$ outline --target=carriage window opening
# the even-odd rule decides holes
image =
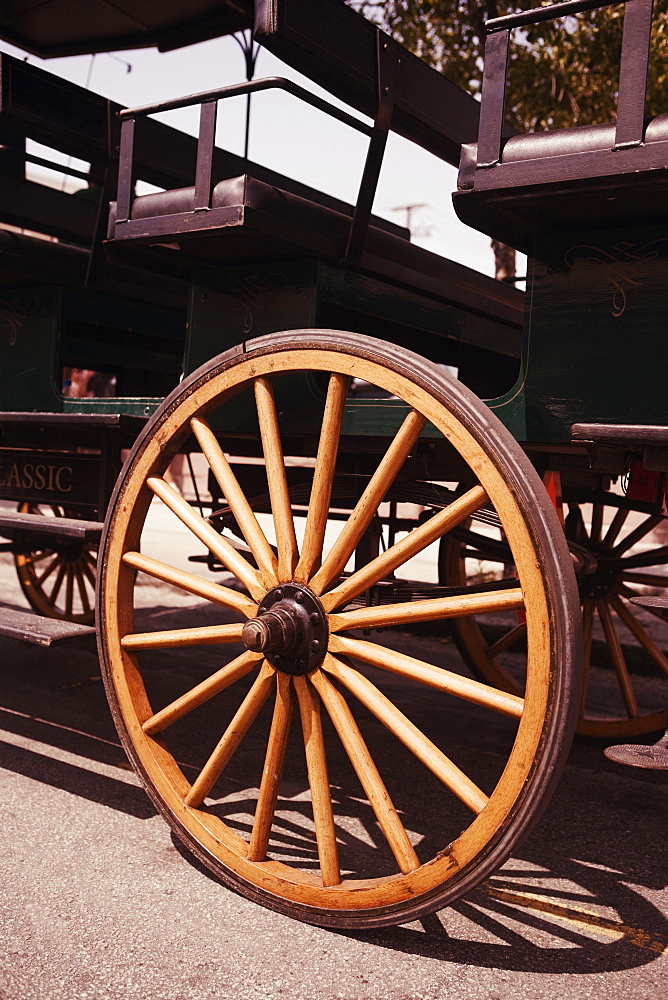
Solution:
[[[117,376],[114,372],[90,370],[67,366],[62,369],[62,395],[69,398],[111,398],[116,396]]]

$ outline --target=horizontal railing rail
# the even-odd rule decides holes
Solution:
[[[371,126],[313,94],[292,81],[282,77],[268,77],[174,99],[120,111],[121,129],[116,223],[121,225],[130,219],[135,180],[133,167],[135,127],[137,119],[190,106],[201,106],[195,175],[194,212],[205,212],[211,208],[212,180],[218,102],[224,99],[272,90],[281,90],[370,138],[369,150],[363,172],[345,254],[346,261],[359,259],[370,218],[387,136],[391,126],[393,102],[390,86],[382,88],[375,124]]]

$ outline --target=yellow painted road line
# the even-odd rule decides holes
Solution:
[[[585,924],[604,936],[619,939],[626,939],[629,943],[659,955],[668,955],[668,942],[656,938],[640,928],[631,927],[623,923],[577,907],[564,904],[561,900],[546,896],[523,892],[519,892],[486,884],[481,887],[489,897],[498,901],[546,913],[568,923],[581,927]]]

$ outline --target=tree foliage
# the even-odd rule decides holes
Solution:
[[[509,65],[507,115],[509,122],[522,131],[566,127],[614,120],[615,114],[624,8],[621,4],[513,31]],[[517,4],[506,0],[350,0],[352,5],[390,32],[395,38],[462,88],[478,96],[481,88],[484,41],[484,23],[487,19],[542,5],[538,3]],[[647,114],[654,115],[668,112],[668,0],[655,0],[648,87]]]

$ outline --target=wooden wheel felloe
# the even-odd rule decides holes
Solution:
[[[94,624],[94,600],[97,577],[97,560],[95,548],[89,544],[71,539],[62,540],[55,538],[51,541],[13,554],[16,571],[23,592],[33,609],[45,617],[87,625]],[[77,513],[63,507],[44,504],[35,505],[25,502],[18,507],[21,513],[41,514],[46,517],[78,517]]]
[[[668,585],[665,565],[668,552],[661,540],[652,541],[652,534],[664,518],[634,510],[634,502],[613,493],[593,497],[594,503],[570,503],[564,528],[569,539],[586,552],[591,562],[578,577],[584,638],[584,670],[577,733],[600,738],[624,739],[665,729],[667,712],[640,699],[645,674],[668,675],[668,658],[662,648],[668,638],[665,624],[649,631],[640,611],[628,599],[650,590],[663,593]],[[524,683],[526,624],[507,614],[481,621],[471,617],[452,621],[453,634],[464,659],[477,676],[506,691],[521,695]],[[440,578],[453,584],[469,579],[505,579],[509,586],[515,577],[515,568],[500,527],[475,521],[442,541]],[[627,645],[635,646],[633,662],[628,663]],[[594,676],[597,663],[609,667]]]
[[[113,499],[105,530],[99,591],[101,660],[110,703],[124,745],[153,800],[181,840],[224,882],[246,896],[298,919],[333,927],[373,927],[405,922],[447,904],[473,888],[505,860],[538,815],[557,779],[575,720],[568,692],[579,689],[577,593],[562,535],[542,485],[516,443],[471,393],[415,354],[350,333],[309,331],[262,338],[205,365],[168,398],[138,441]],[[401,632],[417,622],[495,612],[500,608],[525,612],[531,665],[524,697],[510,695],[416,656],[410,641],[401,650]],[[503,523],[518,571],[518,585],[494,590],[474,586],[416,596],[394,581],[408,561],[484,505],[492,506]],[[394,481],[409,469],[410,455],[442,449],[468,468],[467,484],[412,530],[349,572],[351,564]],[[335,469],[358,447],[352,434],[378,407],[377,400],[352,400],[347,390],[352,376],[382,388],[387,438],[349,516],[327,523]],[[253,557],[247,557],[163,480],[170,460],[191,434],[197,440]],[[189,537],[202,541],[237,581],[234,586],[202,579],[151,554],[145,523],[156,507]],[[242,409],[256,428],[274,514],[256,514],[221,444]],[[199,600],[209,623],[158,631],[144,626],[135,586],[139,574],[170,583]],[[300,512],[291,499],[285,456],[305,455],[313,471],[308,507]],[[178,658],[177,687],[164,674],[165,657]],[[385,587],[383,603],[367,603]]]

